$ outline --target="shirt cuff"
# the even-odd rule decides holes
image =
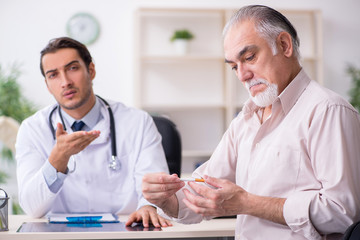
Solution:
[[[155,208],[157,208],[157,206],[149,202],[143,197],[139,200],[139,202],[136,210],[138,210],[142,207],[147,205],[152,206]]]
[[[57,171],[50,163],[48,160],[47,160],[42,168],[42,171],[45,181],[51,192],[56,193],[59,191],[62,186],[64,181],[67,176],[67,175]]]
[[[184,224],[192,224],[201,222],[203,219],[210,219],[213,217],[205,217],[203,218],[201,215],[197,214],[190,209],[184,204],[183,199],[185,198],[185,194],[183,193],[183,189],[186,188],[193,192],[193,191],[190,187],[186,185],[176,193],[176,196],[178,200],[178,205],[179,209],[177,218],[171,217],[167,215],[166,214],[162,209],[158,208],[158,214],[161,216],[171,220],[177,222]]]
[[[286,223],[290,227],[292,231],[302,235],[308,239],[315,240],[321,240],[322,238],[313,225],[310,219],[310,206],[311,202],[318,192],[312,191],[305,192],[301,192],[295,193],[287,198],[284,205],[283,212]]]

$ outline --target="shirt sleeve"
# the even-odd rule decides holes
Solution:
[[[47,157],[40,149],[44,146],[38,138],[40,136],[36,132],[37,130],[31,126],[29,120],[25,120],[21,125],[18,132],[16,147],[17,174],[17,178],[19,194],[19,201],[20,205],[25,212],[27,214],[33,217],[43,217],[50,209],[56,197],[56,193],[52,192],[49,187],[44,175],[48,174]],[[54,172],[51,172],[48,180],[50,184],[54,178]]]
[[[63,173],[59,172],[52,166],[48,160],[47,160],[44,165],[42,169],[42,172],[45,179],[47,185],[51,191],[51,192],[56,193],[58,192],[63,184],[65,179],[67,175]]]
[[[184,224],[194,224],[199,223],[205,218],[198,214],[197,214],[191,210],[184,204],[182,200],[185,198],[185,194],[183,192],[184,187],[185,188],[192,192],[192,189],[187,185],[183,187],[183,189],[179,190],[176,194],[177,200],[178,198],[179,208],[178,216],[177,218],[171,217],[165,214],[163,210],[159,208],[158,209],[157,211],[159,215],[164,217],[170,220]],[[213,217],[207,217],[204,219],[210,219]]]
[[[138,152],[137,161],[135,167],[135,184],[136,190],[138,197],[138,204],[137,209],[138,209],[145,205],[149,205],[153,206],[155,205],[149,203],[142,195],[142,179],[145,174],[148,173],[162,172],[169,173],[169,172],[166,160],[161,141],[161,136],[158,131],[150,115],[149,116],[146,112],[143,119],[142,132],[140,139],[137,141],[141,141],[140,148]]]
[[[193,172],[192,176],[195,178],[200,178],[205,175],[229,180],[235,183],[236,156],[236,151],[234,147],[235,138],[234,131],[235,133],[233,121],[229,128],[223,136],[220,142],[216,148],[210,159],[204,163]],[[198,223],[204,220],[210,220],[213,216],[203,217],[199,214],[197,214],[187,207],[183,202],[185,195],[181,189],[176,194],[179,203],[179,207],[178,218],[172,218],[172,220],[183,223],[187,224],[194,223]],[[188,185],[184,186],[191,192],[195,193]]]
[[[308,146],[311,163],[313,169],[316,177],[322,186],[320,189],[309,189],[308,191],[296,192],[287,198],[283,210],[285,219],[290,228],[295,232],[299,232],[310,239],[317,239],[315,231],[324,235],[336,232],[343,233],[351,223],[359,219],[360,215],[358,204],[360,201],[360,163],[359,159],[360,155],[360,148],[358,144],[360,141],[360,123],[358,113],[349,106],[341,104],[335,104],[326,106],[315,112],[313,119],[309,127]]]

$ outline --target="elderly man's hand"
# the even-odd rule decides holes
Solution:
[[[244,212],[242,202],[242,198],[246,197],[247,192],[237,185],[232,182],[227,180],[204,176],[205,181],[208,186],[201,183],[191,182],[188,183],[189,185],[198,195],[192,193],[187,189],[183,190],[187,198],[183,200],[186,205],[195,212],[204,216],[223,216],[236,215]]]
[[[165,173],[152,173],[146,174],[143,178],[142,189],[145,199],[159,207],[167,214],[173,217],[177,217],[178,211],[178,201],[175,193],[182,188],[186,184],[175,174],[170,175]]]
[[[186,197],[183,201],[186,205],[196,213],[206,216],[210,216],[214,217],[219,216],[226,216],[244,214],[250,215],[266,219],[280,224],[287,225],[283,213],[283,207],[286,200],[285,198],[279,198],[259,196],[246,192],[244,189],[232,182],[227,180],[210,177],[205,175],[204,177],[206,184],[210,185],[210,187],[205,185],[193,182],[189,182],[189,186],[198,194],[193,194],[187,189],[183,190]]]

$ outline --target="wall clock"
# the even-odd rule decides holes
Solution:
[[[86,45],[88,45],[94,43],[97,39],[99,35],[100,31],[100,27],[98,22],[95,17],[90,14],[86,13],[77,13],[68,20],[67,25],[67,32],[70,37]]]

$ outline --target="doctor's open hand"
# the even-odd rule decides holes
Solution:
[[[168,215],[173,217],[177,217],[178,213],[178,201],[175,193],[182,188],[186,184],[175,174],[170,175],[165,173],[150,173],[145,175],[144,175],[142,183],[142,190],[144,198],[150,202],[150,203],[154,204],[159,207]]]
[[[56,138],[56,143],[49,157],[49,161],[52,165],[58,172],[66,173],[68,161],[71,156],[78,153],[84,149],[93,141],[100,135],[100,131],[96,130],[90,131],[88,132],[84,131],[80,131],[69,134],[65,131],[61,123],[57,123]]]

